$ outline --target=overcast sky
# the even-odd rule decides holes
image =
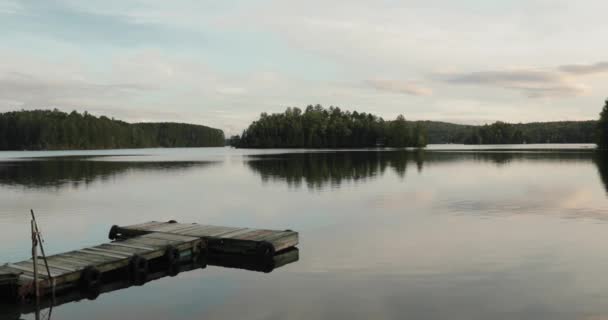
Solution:
[[[516,122],[595,119],[608,95],[608,23],[606,17],[608,2],[578,0],[426,0],[422,1],[338,0],[187,1],[145,0],[0,0],[0,111],[55,107],[65,111],[76,110],[132,121],[177,121],[203,124],[224,129],[230,134],[239,132],[262,112],[279,112],[290,106],[304,107],[308,104],[336,105],[346,109],[373,112],[389,120],[401,114],[412,120],[427,119],[466,123],[482,123],[500,120]]]

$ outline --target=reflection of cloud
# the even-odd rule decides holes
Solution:
[[[381,209],[395,209],[415,206],[417,207],[421,206],[430,205],[436,200],[436,195],[434,191],[430,190],[417,190],[419,191],[406,192],[394,194],[389,194],[380,196],[374,200],[372,205]]]

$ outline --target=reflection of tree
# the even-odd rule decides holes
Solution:
[[[605,151],[598,151],[595,156],[594,161],[597,166],[600,177],[603,183],[607,193],[608,193],[608,151],[603,150]]]
[[[211,164],[211,162],[142,162],[132,161],[128,162],[102,161],[69,158],[63,159],[51,159],[26,161],[0,162],[0,185],[19,186],[30,188],[61,188],[71,186],[87,185],[98,180],[104,180],[133,171],[148,170],[153,171],[165,171],[182,170],[195,167],[202,167]]]
[[[444,163],[467,162],[489,162],[503,167],[514,161],[574,162],[587,162],[591,160],[593,154],[589,152],[545,152],[465,151],[442,151],[416,150],[406,151],[402,150],[382,151],[371,150],[369,151],[349,151],[314,153],[293,153],[251,156],[251,160],[247,162],[250,169],[259,174],[264,181],[273,180],[285,181],[288,185],[299,187],[304,183],[311,189],[323,187],[327,185],[339,185],[345,182],[358,181],[384,174],[387,168],[391,169],[402,179],[405,175],[408,164],[415,165],[420,173],[426,167]]]
[[[383,174],[388,166],[392,167],[402,177],[406,172],[408,153],[404,151],[394,152],[374,152],[356,151],[354,152],[317,153],[292,153],[277,155],[269,155],[255,156],[252,160],[247,162],[250,168],[261,175],[264,181],[274,179],[286,181],[289,185],[298,187],[305,183],[310,188],[319,188],[328,184],[339,185],[345,182],[357,181]]]

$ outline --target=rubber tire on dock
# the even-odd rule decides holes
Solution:
[[[99,294],[102,282],[102,273],[98,269],[93,266],[86,266],[82,271],[80,276],[79,285],[80,290],[84,293],[87,298],[91,300],[95,299]]]
[[[264,242],[259,243],[256,249],[256,252],[257,256],[267,258],[273,257],[275,253],[275,249],[273,245],[269,242],[264,241]]]
[[[114,240],[117,239],[119,226],[115,225],[113,225],[110,230],[108,236],[110,240]]]
[[[129,279],[136,285],[141,285],[147,281],[149,269],[148,259],[136,254],[130,258],[128,268]]]
[[[165,262],[167,263],[167,268],[169,275],[174,276],[176,276],[180,271],[180,261],[181,255],[179,250],[175,247],[171,245],[170,245],[166,247],[164,255]]]
[[[209,252],[208,247],[206,243],[205,244],[201,243],[198,248],[198,250],[196,254],[191,258],[194,258],[192,262],[200,266],[201,270],[207,267],[208,261],[208,256]]]

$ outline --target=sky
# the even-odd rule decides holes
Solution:
[[[596,119],[608,94],[608,24],[605,17],[608,2],[589,0],[423,0],[306,0],[224,0],[220,1],[186,0],[115,0],[93,1],[71,0],[0,0],[0,112],[24,109],[56,108],[109,116],[128,121],[172,121],[202,124],[223,129],[228,134],[239,133],[262,112],[282,112],[285,108],[319,104],[373,113],[390,120],[402,113],[409,120],[436,120],[470,124],[481,124],[499,120],[517,122]]]

